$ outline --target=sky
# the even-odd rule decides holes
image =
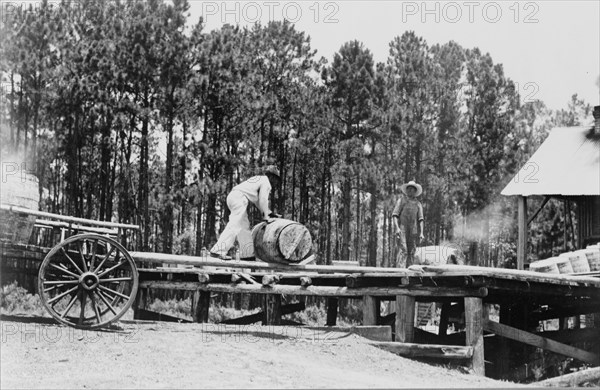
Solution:
[[[411,30],[425,39],[430,46],[453,40],[465,48],[478,48],[484,53],[489,53],[494,61],[503,65],[506,76],[516,82],[523,101],[541,100],[551,109],[566,108],[574,93],[591,105],[600,105],[600,1],[586,1],[372,1],[212,1],[190,0],[190,22],[195,23],[202,14],[208,31],[219,28],[225,23],[250,26],[259,21],[264,25],[270,20],[288,20],[311,37],[311,47],[317,50],[317,57],[323,56],[329,61],[346,41],[359,40],[372,52],[375,62],[386,62],[390,44],[393,38]]]

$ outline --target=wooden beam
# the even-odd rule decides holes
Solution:
[[[425,277],[446,276],[482,276],[501,279],[529,282],[536,282],[576,286],[580,285],[583,286],[587,285],[600,287],[600,279],[587,276],[578,276],[563,274],[549,274],[537,272],[521,270],[497,268],[475,266],[463,265],[425,265],[419,266],[425,272],[420,276]]]
[[[367,275],[351,274],[346,277],[346,286],[350,288],[375,287],[391,287],[401,285],[403,280],[405,276],[386,275],[386,274],[375,276]]]
[[[523,270],[526,259],[527,253],[527,237],[528,233],[527,216],[527,198],[523,196],[519,196],[517,199],[518,205],[518,216],[517,220],[518,228],[517,259],[517,269]]]
[[[600,340],[600,328],[583,328],[579,329],[573,329],[552,331],[536,332],[535,334],[542,337],[548,338],[552,340],[567,344],[572,343],[588,342],[592,342]]]
[[[578,315],[587,314],[600,313],[600,301],[595,301],[591,300],[588,302],[583,302],[577,305],[562,306],[552,306],[547,310],[537,313],[532,313],[533,318],[537,321],[540,321],[549,319],[569,317]]]
[[[369,344],[396,354],[402,356],[412,358],[432,358],[455,359],[468,359],[472,357],[474,348],[466,346],[443,345],[427,344],[421,344],[397,342],[370,342]]]
[[[30,215],[72,223],[81,223],[95,226],[99,226],[111,228],[133,229],[140,230],[140,226],[138,225],[126,224],[95,220],[50,213],[46,212],[29,209],[21,207],[4,204],[0,204],[0,210],[3,210],[18,213]]]
[[[532,333],[528,332],[506,325],[493,322],[488,320],[484,322],[484,328],[485,330],[496,334],[522,343],[577,359],[583,362],[595,365],[600,364],[600,359],[598,355],[593,353],[570,346]]]
[[[476,375],[485,376],[484,348],[483,331],[483,317],[484,315],[482,299],[480,298],[475,298],[467,297],[464,299],[465,303],[465,314],[466,336],[466,345],[473,347],[473,353],[471,366]]]
[[[367,339],[375,341],[392,341],[392,331],[390,326],[353,326],[347,327],[336,326],[332,327],[305,327],[311,330],[317,331],[330,332],[343,332],[356,334]]]
[[[345,287],[315,286],[304,287],[291,285],[276,285],[272,287],[264,287],[260,285],[237,284],[239,285],[210,283],[208,284],[202,284],[198,282],[140,281],[140,287],[145,288],[183,290],[195,290],[198,288],[204,291],[231,293],[281,294],[307,296],[344,297],[348,297],[359,298],[368,295],[382,297],[389,297],[399,295],[418,297],[458,297],[471,296],[486,297],[488,292],[486,288],[469,289],[461,288],[434,288],[430,287],[390,288],[372,288],[350,289]]]
[[[530,225],[533,220],[535,219],[540,212],[548,202],[551,198],[550,196],[545,196],[543,203],[541,205],[529,219],[528,217],[527,224],[528,225]]]
[[[379,301],[376,297],[369,295],[365,295],[362,300],[363,320],[362,325],[378,325],[378,322],[380,315],[379,311],[380,307]]]
[[[415,300],[414,296],[398,295],[396,298],[396,316],[395,327],[396,327],[395,342],[412,343],[414,339],[415,304]]]
[[[543,387],[580,387],[581,384],[588,382],[597,382],[600,378],[600,367],[595,367],[580,371],[579,371],[561,376],[547,379],[533,384],[536,386]]]
[[[415,272],[406,269],[352,266],[334,266],[307,264],[308,265],[291,264],[269,263],[258,261],[241,261],[236,260],[226,261],[210,257],[204,257],[184,255],[178,255],[150,252],[137,252],[133,251],[129,253],[135,261],[148,262],[153,262],[167,264],[193,265],[199,267],[209,266],[212,267],[237,268],[246,268],[266,270],[297,271],[304,271],[324,273],[371,273],[369,272],[396,274],[415,275]]]

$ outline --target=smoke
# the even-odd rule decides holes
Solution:
[[[503,201],[498,201],[466,216],[460,215],[455,216],[453,223],[454,229],[454,235],[457,242],[466,242],[481,241],[485,239],[488,232],[490,238],[501,233],[511,227],[514,223],[512,212],[506,209]]]
[[[14,152],[12,153],[3,153],[0,157],[0,183],[6,183],[10,176],[18,176],[24,179],[25,173],[32,173],[30,167],[31,164],[28,164],[23,156],[19,153]]]

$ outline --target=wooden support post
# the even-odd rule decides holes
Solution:
[[[281,325],[281,295],[275,294],[269,294],[264,296],[263,303],[263,325]]]
[[[134,303],[134,309],[133,313],[134,319],[141,319],[140,312],[141,310],[145,310],[147,304],[148,290],[147,288],[139,288],[139,289],[136,295]]]
[[[379,300],[375,296],[365,295],[363,298],[363,325],[377,325],[379,317]]]
[[[497,353],[494,356],[493,366],[494,368],[496,378],[501,378],[507,376],[510,372],[510,353],[509,340],[501,337],[498,341]],[[509,303],[502,303],[500,306],[499,319],[500,323],[510,325],[511,311]]]
[[[204,323],[208,322],[209,317],[210,297],[210,292],[197,289],[194,293],[192,305],[192,316],[194,322]]]
[[[451,302],[444,302],[442,305],[440,317],[439,327],[438,334],[439,336],[443,336],[447,335],[447,331],[449,320],[449,313],[451,306]]]
[[[395,340],[396,342],[411,343],[414,341],[414,332],[415,310],[415,296],[398,295],[396,298],[396,333]]]
[[[466,336],[466,345],[473,347],[473,354],[471,366],[476,375],[485,376],[484,350],[483,327],[483,304],[481,298],[477,298],[465,297],[465,314]]]
[[[329,326],[334,326],[337,324],[338,304],[338,299],[333,297],[329,297],[328,299],[327,297],[327,316],[326,325]]]
[[[517,269],[523,270],[527,254],[527,232],[528,228],[527,219],[527,198],[523,196],[518,196],[518,234],[517,257]]]

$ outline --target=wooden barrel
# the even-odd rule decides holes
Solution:
[[[294,221],[283,219],[276,219],[270,223],[263,222],[259,224],[254,228],[252,233],[255,252],[257,258],[266,262],[272,262],[285,264],[298,262],[309,256],[312,252],[312,240],[308,229],[303,225]]]
[[[585,249],[579,251],[584,253],[588,261],[589,267],[591,272],[600,271],[600,246],[596,245],[597,246],[589,246]]]
[[[556,258],[548,258],[550,259],[542,260],[530,263],[530,271],[545,273],[558,274],[560,273],[557,265]]]
[[[558,256],[562,257],[566,257],[570,260],[574,273],[590,272],[589,264],[587,258],[583,252],[582,254],[579,250],[575,252],[571,252],[563,253]]]
[[[24,171],[18,171],[13,174],[3,174],[0,190],[0,203],[7,205],[17,206],[34,210],[39,210],[39,183],[37,177]],[[35,223],[36,217],[4,210],[0,210],[0,238],[13,241],[13,242],[27,244],[31,235]]]
[[[555,258],[558,269],[560,274],[571,274],[574,272],[570,259],[566,257],[560,257],[560,256]]]

